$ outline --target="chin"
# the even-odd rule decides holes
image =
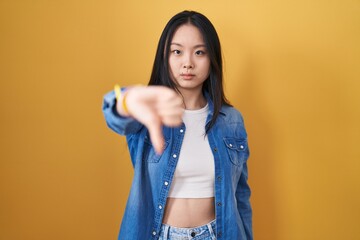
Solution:
[[[202,87],[202,85],[195,84],[197,85],[191,84],[182,84],[178,86],[180,89],[189,90],[194,90],[201,89]]]

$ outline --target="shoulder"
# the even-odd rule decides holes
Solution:
[[[233,107],[228,105],[223,105],[220,112],[222,112],[218,115],[220,116],[219,120],[218,125],[217,125],[223,135],[223,137],[229,137],[243,139],[247,139],[247,134],[244,123],[243,117],[240,111]]]
[[[221,109],[221,114],[222,112],[225,118],[225,121],[228,123],[232,123],[243,124],[243,117],[240,111],[233,107],[228,105],[223,105]]]

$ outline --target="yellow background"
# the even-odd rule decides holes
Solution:
[[[118,82],[124,85],[148,82],[158,38],[163,28],[171,16],[184,9],[198,10],[209,17],[217,29],[222,42],[225,63],[226,91],[228,98],[244,115],[249,136],[251,155],[249,162],[255,240],[305,240],[360,239],[360,30],[360,2],[356,0],[255,1],[185,0],[120,1],[110,0],[94,1],[52,0],[1,0],[0,5],[0,100],[1,114],[0,135],[0,240],[49,240],[116,239],[133,174],[124,139],[107,129],[101,111],[102,96]]]

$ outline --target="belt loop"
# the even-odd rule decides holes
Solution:
[[[170,226],[169,226],[165,224],[164,227],[165,225],[164,232],[164,240],[168,240],[169,238],[168,239],[169,235],[168,237],[170,230]]]
[[[210,224],[213,222],[211,222],[207,224],[207,226],[211,236],[215,239],[217,239],[214,237],[216,237],[214,232],[213,229],[212,225]]]

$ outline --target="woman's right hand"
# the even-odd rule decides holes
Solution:
[[[126,95],[126,103],[128,114],[123,108],[122,104],[123,100],[122,98],[117,102],[116,109],[123,116],[130,116],[146,126],[150,134],[151,141],[155,150],[159,154],[163,153],[164,139],[162,129],[162,124],[171,127],[175,127],[181,125],[184,108],[182,99],[178,93],[168,87],[162,86],[136,86],[128,88],[122,96]]]

